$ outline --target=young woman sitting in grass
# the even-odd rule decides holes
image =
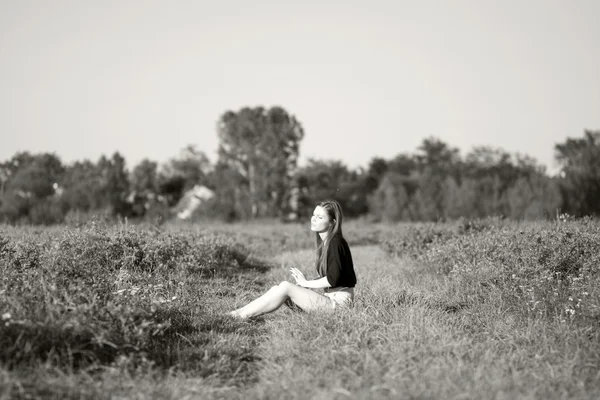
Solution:
[[[343,216],[341,207],[337,201],[330,200],[319,203],[314,210],[311,220],[311,230],[316,233],[317,250],[316,265],[319,278],[312,280],[307,280],[301,271],[296,268],[291,268],[291,273],[297,284],[284,281],[273,287],[264,294],[243,307],[230,312],[232,316],[245,319],[274,311],[284,304],[294,305],[305,311],[324,310],[333,310],[337,307],[352,304],[354,297],[354,288],[356,280],[352,257],[348,244],[342,234],[342,224]],[[312,289],[323,289],[323,294],[318,293]]]

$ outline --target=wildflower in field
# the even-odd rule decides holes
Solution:
[[[575,310],[569,307],[565,309],[565,312],[570,315],[571,315],[571,316],[575,314]]]
[[[9,312],[5,312],[7,313],[2,314],[2,320],[5,321],[9,320],[13,317],[12,316]]]

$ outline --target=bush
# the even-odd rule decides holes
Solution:
[[[220,277],[226,278],[246,266],[248,250],[224,235],[179,233],[137,230],[110,230],[99,224],[93,223],[80,229],[65,229],[59,235],[39,234],[18,238],[0,233],[0,363],[10,368],[44,362],[63,368],[77,369],[100,364],[111,364],[124,357],[134,366],[146,363],[170,367],[178,362],[177,353],[186,347],[204,353],[201,346],[189,339],[184,343],[175,337],[198,329],[191,317],[196,312],[197,304],[188,301],[199,297],[198,288],[203,282]],[[207,366],[189,362],[180,364],[206,370]],[[247,358],[246,351],[238,351],[240,358]]]
[[[383,249],[395,256],[406,256],[417,259],[429,250],[460,236],[472,237],[472,234],[482,232],[500,226],[505,223],[500,218],[474,219],[465,219],[463,218],[451,223],[421,223],[401,224],[386,234],[380,242]]]
[[[527,318],[531,317],[585,324],[597,326],[600,320],[600,224],[590,218],[562,223],[540,222],[535,224],[513,223],[491,224],[476,222],[481,228],[455,231],[452,235],[448,226],[424,227],[406,231],[414,235],[412,241],[404,241],[409,244],[399,248],[409,250],[409,254],[433,272],[448,275],[457,291],[477,302],[489,298],[485,295],[493,288],[499,292],[506,309]],[[401,254],[396,243],[394,247],[389,245],[396,254]]]

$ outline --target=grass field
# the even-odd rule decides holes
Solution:
[[[353,253],[358,282],[354,307],[335,313],[297,313],[286,308],[249,322],[234,320],[223,313],[249,301],[280,280],[289,279],[288,268],[293,265],[313,277],[314,239],[305,225],[282,225],[271,222],[232,225],[145,227],[105,226],[96,222],[77,227],[31,228],[0,227],[0,399],[18,398],[97,399],[209,399],[213,398],[252,399],[387,399],[598,399],[600,394],[600,224],[592,220],[522,223],[492,219],[434,224],[373,225],[351,220],[344,228]]]

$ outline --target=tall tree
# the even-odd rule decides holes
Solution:
[[[459,151],[436,138],[426,138],[418,148],[416,154],[412,159],[404,157],[403,164],[405,169],[412,177],[418,186],[414,193],[409,193],[410,203],[409,207],[412,213],[417,215],[419,220],[437,220],[444,216],[445,208],[444,193],[445,187],[444,183],[447,177],[458,179],[461,162]]]
[[[367,192],[369,194],[376,190],[380,183],[384,175],[388,171],[389,163],[384,159],[379,157],[375,157],[370,160],[367,171],[364,175],[364,185]]]
[[[412,207],[417,213],[419,220],[432,221],[436,221],[443,217],[444,211],[444,183],[446,176],[434,165],[432,166],[425,166],[418,176],[418,188],[415,194],[411,197]]]
[[[210,161],[204,152],[197,150],[194,145],[188,145],[182,149],[179,155],[171,159],[164,165],[160,174],[162,180],[174,179],[176,177],[184,181],[183,190],[188,190],[197,185],[208,185],[208,176],[212,169]]]
[[[130,204],[132,216],[139,217],[143,217],[148,215],[148,211],[152,210],[155,218],[164,213],[157,211],[166,211],[167,205],[159,200],[159,196],[158,167],[157,162],[148,159],[144,159],[133,168],[130,175],[131,189],[126,201]]]
[[[290,188],[299,153],[299,145],[305,133],[299,121],[281,107],[274,107],[267,109],[260,107],[250,108],[246,107],[237,112],[227,111],[220,117],[217,128],[220,141],[219,150],[219,161],[228,165],[239,173],[247,190],[250,201],[250,214],[254,217],[270,214],[280,216],[285,207],[286,193]]]
[[[158,166],[157,162],[147,159],[143,159],[139,164],[134,167],[131,174],[131,183],[132,189],[139,193],[145,194],[148,193],[158,193],[158,174],[157,172]]]
[[[529,179],[523,177],[518,179],[513,187],[509,188],[507,192],[507,202],[509,206],[509,216],[514,219],[534,219],[547,218],[553,216],[555,210],[560,204],[560,196],[556,183],[546,176],[539,175],[534,176]]]
[[[472,217],[476,216],[476,206],[477,200],[476,189],[476,184],[474,180],[468,178],[463,180],[459,186],[452,176],[448,176],[444,182],[443,191],[443,214],[445,218],[454,219],[462,217]]]
[[[368,210],[367,193],[364,189],[364,180],[360,174],[356,171],[350,170],[345,164],[338,160],[325,160],[309,159],[307,164],[298,170],[296,176],[297,181],[302,183],[301,190],[305,193],[308,207],[313,207],[317,202],[329,199],[337,200],[343,208],[345,216],[354,217],[366,213]]]
[[[61,221],[64,216],[64,211],[54,196],[65,170],[61,161],[55,154],[45,153],[33,155],[27,152],[18,153],[2,167],[4,179],[3,186],[3,193],[0,193],[0,213],[4,219],[10,222],[20,221],[36,224],[47,224]]]
[[[96,164],[88,160],[78,161],[67,167],[62,183],[64,187],[64,191],[62,195],[63,201],[66,202],[71,210],[84,212],[101,209],[105,207],[104,179],[101,171]]]
[[[9,164],[13,166],[9,182],[10,189],[14,191],[20,191],[28,194],[37,199],[41,199],[54,194],[54,185],[60,180],[65,169],[61,161],[56,155],[47,153],[36,155],[31,155],[28,153],[18,153]]]
[[[213,189],[212,185],[214,180],[211,176],[213,172],[213,168],[208,158],[205,153],[199,150],[193,145],[188,145],[181,150],[178,156],[171,158],[168,162],[161,166],[156,176],[157,193],[164,198],[169,206],[175,206],[183,196],[186,190],[192,189],[195,185],[203,185]],[[147,179],[150,179],[152,165],[148,164],[144,167]]]
[[[212,186],[215,196],[199,209],[197,214],[202,214],[206,217],[211,217],[221,219],[229,222],[242,219],[247,219],[251,218],[248,193],[243,187],[243,178],[236,169],[223,162],[217,162],[214,169],[210,175],[211,181],[214,182]]]
[[[555,144],[555,157],[561,167],[560,180],[560,185],[563,196],[563,210],[576,215],[600,215],[600,131],[585,130],[583,138],[569,138],[563,143]]]
[[[126,160],[116,151],[109,160],[103,155],[98,162],[98,167],[100,170],[103,178],[102,185],[105,195],[105,203],[109,208],[110,212],[114,215],[119,215],[123,216],[128,215],[130,211],[126,199],[129,192],[130,184],[126,167]]]
[[[534,176],[546,174],[544,170],[533,158],[518,154],[513,155],[501,149],[484,146],[474,147],[466,156],[462,173],[463,179],[468,179],[474,182],[477,189],[477,200],[473,209],[476,213],[472,216],[483,217],[490,215],[511,215],[511,205],[508,200],[510,196],[513,206],[515,204],[517,193],[527,196],[525,188],[521,182],[519,186],[522,190],[509,192],[521,179],[527,182]]]
[[[438,139],[432,137],[424,139],[422,143],[418,148],[415,157],[417,164],[421,170],[429,169],[432,174],[437,177],[444,178],[448,175],[452,175],[456,179],[461,160],[459,150],[451,147],[447,144]]]
[[[388,222],[393,222],[410,219],[410,214],[408,210],[409,199],[404,185],[406,177],[398,172],[390,171],[384,175],[378,187],[369,198],[369,204],[371,213],[376,219]]]

